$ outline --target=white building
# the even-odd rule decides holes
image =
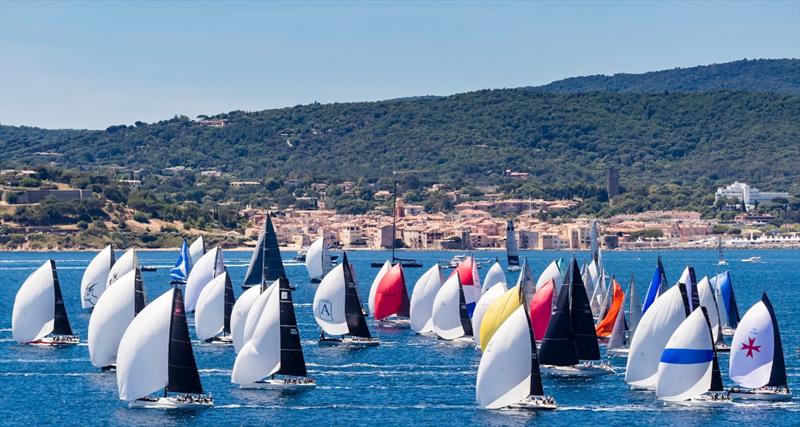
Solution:
[[[725,187],[718,188],[715,195],[715,201],[724,198],[735,199],[740,202],[743,202],[748,210],[758,203],[769,201],[776,198],[788,198],[789,194],[785,192],[763,192],[756,188],[745,183],[741,183],[737,181]]]

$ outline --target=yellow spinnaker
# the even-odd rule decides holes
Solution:
[[[493,335],[503,322],[523,303],[521,297],[518,287],[513,287],[500,297],[490,304],[481,322],[480,331],[480,345],[482,350],[486,350],[485,349]]]

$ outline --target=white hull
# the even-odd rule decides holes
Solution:
[[[375,347],[380,345],[380,338],[368,338],[346,337],[343,338],[339,339],[330,338],[320,339],[319,345],[324,346],[340,346],[352,348],[360,348]]]
[[[514,410],[525,410],[529,411],[546,410],[553,410],[557,409],[557,404],[554,398],[550,396],[529,396],[521,401],[506,407],[503,409]]]
[[[610,349],[607,349],[606,352],[607,355],[624,357],[628,355],[630,350],[629,348],[614,348]]]
[[[135,408],[164,409],[180,409],[203,408],[213,407],[213,398],[203,395],[198,397],[195,399],[190,399],[184,396],[149,398],[139,399],[129,402],[129,408]]]
[[[57,346],[76,345],[80,343],[79,337],[74,335],[53,335],[51,336],[47,336],[36,341],[29,342],[28,345],[43,346]]]
[[[522,270],[520,266],[509,266],[507,269],[507,271],[513,272]]]
[[[735,330],[735,328],[730,328],[724,327],[723,326],[722,331],[723,336],[731,336],[734,334]]]
[[[732,402],[730,393],[724,391],[722,392],[706,392],[700,396],[683,401],[673,402],[677,404],[687,406],[693,406],[712,407],[730,405]]]
[[[286,391],[296,391],[312,389],[316,387],[316,381],[310,378],[292,379],[278,378],[280,379],[268,379],[254,383],[240,385],[240,389],[264,389]]]
[[[386,319],[380,320],[377,323],[378,327],[390,329],[410,329],[410,320],[406,318],[390,318]]]
[[[765,388],[755,389],[731,388],[729,390],[731,397],[740,400],[776,401],[783,401],[792,400],[792,393],[787,389],[781,389]]]
[[[725,344],[717,344],[715,347],[715,348],[718,353],[722,352],[723,353],[730,353],[731,349],[731,348],[729,345]]]
[[[610,365],[606,363],[594,365],[596,364],[583,363],[578,365],[566,366],[542,365],[541,370],[542,373],[560,376],[595,377],[598,376],[613,374],[614,372]]]

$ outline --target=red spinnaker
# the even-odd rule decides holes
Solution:
[[[552,312],[555,283],[553,279],[547,282],[536,292],[531,300],[529,311],[531,323],[536,341],[542,340],[548,327]]]
[[[381,320],[393,315],[400,317],[409,317],[410,306],[409,299],[405,283],[402,266],[398,263],[393,266],[382,278],[375,293],[374,310],[374,319]]]

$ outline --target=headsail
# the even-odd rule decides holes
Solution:
[[[413,330],[418,333],[425,333],[433,331],[432,316],[433,305],[435,297],[442,285],[441,280],[440,268],[438,264],[434,264],[415,284],[411,298],[410,305],[410,323]]]
[[[114,263],[115,259],[114,253],[112,245],[109,245],[95,256],[86,268],[81,281],[81,305],[83,309],[92,308],[96,303],[105,289],[109,273]]]
[[[191,269],[192,261],[187,241],[184,239],[179,252],[179,256],[174,266],[170,271],[170,275],[175,283],[185,283]]]
[[[203,235],[199,235],[192,243],[189,247],[189,251],[190,259],[191,266],[195,265],[199,260],[206,252],[204,239]]]
[[[405,318],[409,317],[410,304],[405,282],[404,272],[401,264],[397,263],[382,277],[375,293],[373,317],[377,320],[381,320],[393,315]]]
[[[44,263],[25,280],[16,295],[12,315],[12,334],[15,341],[22,344],[38,340],[54,331],[55,295],[55,282],[54,263],[51,259]]]
[[[657,262],[657,266],[650,283],[643,303],[642,314],[644,314],[657,298],[667,291],[668,286],[663,265],[659,256]]]
[[[636,330],[641,319],[643,311],[641,301],[636,290],[634,275],[632,272],[630,279],[627,295],[630,302],[629,304],[630,324],[630,336],[632,337]]]
[[[573,256],[572,264],[568,273],[571,277],[570,290],[572,330],[579,359],[584,360],[599,360],[600,356],[599,347],[592,314],[589,304],[588,298],[580,276],[577,261]]]
[[[144,308],[144,297],[141,287],[141,270],[137,269],[122,277],[98,299],[89,321],[88,328],[88,346],[91,364],[100,368],[115,364],[120,341],[127,328],[134,318],[136,314]]]
[[[472,327],[474,338],[477,343],[481,342],[480,337],[481,323],[486,312],[492,303],[503,295],[508,290],[504,282],[499,282],[483,292],[481,297],[477,304],[472,317]]]
[[[215,247],[200,258],[191,270],[187,280],[185,290],[186,296],[185,306],[188,311],[194,311],[199,297],[204,287],[216,277],[220,275],[226,271],[224,264],[222,251],[219,247]]]
[[[618,316],[621,314],[624,318],[624,293],[618,282],[612,278],[612,283],[611,288],[613,292],[610,301],[609,307],[605,316],[597,325],[595,329],[598,336],[603,337],[608,337],[611,335]]]
[[[680,401],[697,397],[711,389],[712,384],[714,353],[714,347],[710,331],[705,308],[701,306],[701,310],[696,310],[681,323],[669,340],[661,354],[657,377],[656,392],[659,399],[670,401]]]
[[[242,287],[247,288],[264,283],[271,283],[286,275],[279,248],[276,233],[271,219],[271,215],[267,214],[257,245],[253,252],[250,263],[248,267]]]
[[[716,287],[717,291],[721,297],[719,301],[720,314],[723,321],[722,326],[726,328],[736,328],[740,320],[740,316],[729,272],[725,271],[711,279],[711,284]]]
[[[507,287],[507,280],[504,272],[502,267],[499,262],[495,262],[490,268],[484,278],[484,279],[481,291],[483,293],[485,292],[496,284],[503,283],[503,287]]]

